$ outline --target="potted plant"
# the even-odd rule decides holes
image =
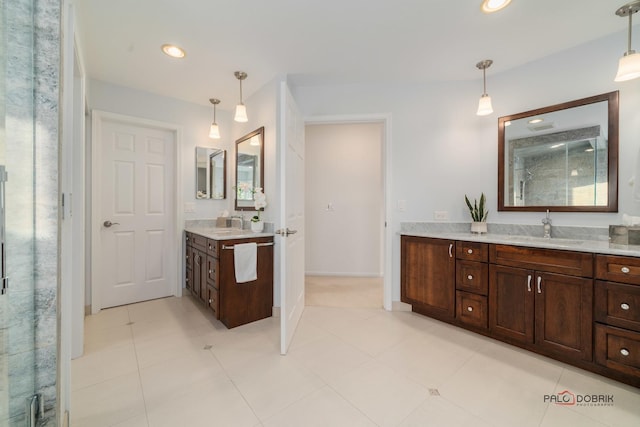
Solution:
[[[254,206],[257,212],[251,219],[251,230],[254,232],[262,232],[264,227],[264,223],[260,217],[260,212],[263,211],[267,204],[266,197],[262,191],[262,188],[255,188],[254,193]]]
[[[479,234],[486,233],[487,229],[486,219],[488,215],[488,211],[485,209],[486,203],[486,199],[484,193],[481,193],[480,201],[478,202],[475,198],[473,205],[471,203],[468,197],[465,194],[465,201],[468,207],[473,221],[471,224],[471,232]]]

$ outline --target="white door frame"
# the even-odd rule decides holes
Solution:
[[[182,264],[178,262],[182,257],[182,238],[183,210],[179,208],[183,206],[181,157],[182,135],[182,127],[179,125],[97,110],[92,110],[92,128],[91,147],[92,151],[91,178],[91,283],[91,310],[92,314],[98,313],[102,307],[98,284],[100,279],[96,261],[102,256],[101,235],[101,198],[96,196],[100,193],[101,160],[101,133],[103,121],[115,121],[128,124],[150,127],[173,132],[175,137],[173,150],[175,178],[173,187],[174,197],[174,235],[171,243],[173,246],[170,251],[173,255],[169,260],[169,277],[174,276],[175,284],[173,288],[173,296],[182,296]]]
[[[391,191],[391,113],[384,113],[382,114],[344,115],[318,116],[305,117],[305,124],[336,124],[381,123],[383,126],[382,157],[383,171],[382,171],[384,194],[384,215],[385,219],[383,249],[383,306],[385,310],[392,311],[392,282],[391,278],[392,264],[392,210],[390,197]]]

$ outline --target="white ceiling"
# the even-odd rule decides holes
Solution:
[[[494,63],[487,71],[488,76],[612,33],[620,33],[620,56],[626,49],[627,19],[616,16],[615,12],[626,0],[513,0],[509,8],[488,16],[479,11],[481,0],[99,0],[77,0],[76,7],[81,49],[89,77],[205,105],[211,97],[221,98],[220,109],[231,110],[239,99],[238,82],[232,73],[237,70],[247,71],[248,77],[242,85],[245,98],[278,75],[288,74],[295,85],[308,85],[395,82],[423,83],[460,80],[481,79],[483,74],[474,65],[482,59],[493,59]],[[171,59],[160,52],[160,45],[172,42],[183,47],[188,54],[184,60]],[[640,50],[640,44],[634,36],[634,47]]]

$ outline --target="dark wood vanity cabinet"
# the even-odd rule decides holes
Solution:
[[[636,258],[618,256],[596,255],[596,279],[594,314],[596,322],[595,327],[595,358],[597,363],[608,368],[626,375],[640,377],[640,259]]]
[[[527,248],[493,244],[490,249],[489,286],[490,303],[489,326],[492,334],[508,341],[534,347],[536,351],[554,356],[563,360],[592,360],[592,307],[593,301],[592,254],[536,248]]]
[[[454,252],[456,243],[452,240],[448,240],[405,236],[401,236],[401,300],[412,305],[412,310],[432,317],[450,321],[454,319],[455,311],[455,261]]]
[[[456,321],[468,327],[484,329],[488,328],[488,244],[484,243],[457,241],[455,245],[456,249],[456,276],[455,280],[456,296]]]
[[[234,327],[271,316],[273,304],[273,237],[225,240],[208,239],[195,233],[185,232],[185,287],[211,310],[214,316],[229,328]],[[233,245],[255,241],[258,245],[257,268],[257,280],[245,283],[236,283]]]

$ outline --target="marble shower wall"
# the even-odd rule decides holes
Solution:
[[[60,62],[60,1],[42,0],[2,0],[5,28],[6,51],[2,52],[5,61],[5,160],[9,177],[7,184],[7,272],[10,279],[8,302],[0,308],[8,319],[9,326],[5,343],[5,356],[8,379],[8,395],[4,406],[0,406],[0,425],[24,425],[25,398],[34,392],[42,394],[45,404],[45,415],[38,425],[56,426],[57,379],[57,345],[58,339],[57,316],[58,272],[58,167],[59,140],[58,135],[58,109]]]

